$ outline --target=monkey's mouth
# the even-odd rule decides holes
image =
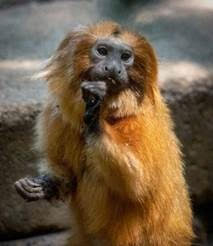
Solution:
[[[117,80],[111,77],[105,77],[101,79],[96,80],[99,81],[100,81],[100,80],[105,82],[108,89],[108,92],[111,94],[116,94],[128,87],[127,84],[129,84],[125,81],[121,80]]]
[[[92,72],[90,71],[92,70],[88,70],[82,77],[82,81],[102,81],[106,82],[106,84],[108,88],[108,90],[115,93],[117,90],[117,92],[128,87],[129,82],[129,78],[125,79],[116,79],[110,76],[106,76],[102,74],[96,74]]]
[[[96,79],[100,81],[100,80],[104,81],[110,86],[119,88],[123,88],[127,86],[129,81],[128,79],[124,80],[125,79],[116,79],[112,77],[105,77],[104,75],[104,77],[98,79]]]
[[[110,84],[114,85],[114,86],[118,84],[119,83],[120,85],[120,82],[119,82],[114,79],[110,77],[109,77],[104,80]]]
[[[111,77],[107,77],[103,76],[104,77],[98,76],[94,76],[96,77],[90,76],[88,76],[87,79],[89,81],[102,81],[106,82],[107,85],[115,87],[117,86],[119,87],[123,85],[121,84],[126,84],[126,82],[124,81],[117,80]]]

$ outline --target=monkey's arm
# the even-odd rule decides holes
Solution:
[[[83,96],[86,104],[85,121],[87,128],[86,136],[87,146],[87,154],[88,160],[91,164],[96,163],[94,167],[98,174],[103,177],[107,185],[111,187],[113,190],[118,192],[122,195],[126,195],[132,199],[138,199],[141,194],[146,192],[150,182],[146,182],[149,180],[149,173],[144,170],[140,159],[137,153],[136,146],[130,146],[121,140],[122,138],[121,134],[114,128],[104,120],[101,122],[99,118],[99,112],[101,103],[105,94],[106,90],[104,86],[104,82],[97,83],[97,82],[86,82],[82,84]]]
[[[50,199],[54,198],[58,199],[59,197],[59,188],[61,184],[59,180],[55,178],[51,177],[47,175],[39,175],[41,176],[33,177],[27,177],[20,179],[19,180],[15,182],[15,187],[18,194],[22,196],[25,200],[30,201],[34,201],[42,199],[50,200]]]

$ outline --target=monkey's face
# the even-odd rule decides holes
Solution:
[[[120,40],[113,39],[107,38],[109,39],[101,39],[96,41],[91,50],[90,57],[92,66],[89,72],[89,76],[92,81],[105,81],[108,87],[111,88],[115,87],[118,89],[125,88],[129,82],[128,69],[131,68],[134,62],[134,56],[133,49],[125,43],[118,41]]]
[[[121,27],[117,23],[109,22],[102,22],[95,25],[82,29],[73,31],[64,39],[57,50],[56,54],[50,62],[47,68],[46,78],[50,83],[52,91],[56,91],[59,96],[64,95],[65,91],[69,95],[69,90],[74,94],[80,91],[81,86],[83,82],[88,81],[94,82],[97,81],[105,81],[109,95],[114,94],[118,95],[121,90],[130,89],[138,99],[142,99],[144,95],[149,93],[152,89],[157,79],[157,64],[155,55],[151,45],[143,36],[129,31]]]

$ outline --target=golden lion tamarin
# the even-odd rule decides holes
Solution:
[[[154,52],[148,41],[138,34],[129,31],[113,22],[102,22],[98,24],[73,31],[64,39],[46,67],[44,76],[48,82],[49,98],[39,119],[38,125],[39,145],[48,163],[41,168],[41,175],[34,178],[24,178],[16,182],[16,189],[24,198],[30,201],[44,198],[48,199],[62,196],[67,200],[74,215],[73,235],[68,245],[73,246],[97,245],[116,246],[190,246],[193,235],[192,228],[192,217],[188,193],[183,174],[183,166],[179,144],[173,130],[173,124],[167,107],[160,93],[157,83],[157,64]]]

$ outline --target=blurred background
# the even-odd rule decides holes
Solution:
[[[49,204],[43,201],[34,203],[26,203],[15,192],[13,184],[17,179],[35,172],[36,162],[41,161],[32,150],[33,130],[36,116],[40,112],[42,103],[45,97],[46,89],[43,81],[33,81],[29,78],[39,69],[41,63],[52,54],[66,33],[76,26],[93,23],[98,20],[106,20],[111,19],[138,31],[149,39],[156,50],[158,56],[159,70],[159,84],[172,112],[176,125],[176,132],[182,143],[186,167],[186,176],[189,186],[196,220],[197,230],[200,238],[195,245],[213,246],[213,101],[213,78],[212,74],[213,56],[213,0],[72,0],[62,1],[4,0],[0,0],[0,246],[7,246],[39,246],[46,245],[61,246],[67,236],[66,230],[69,225],[69,218],[65,205],[59,203],[55,204]]]

